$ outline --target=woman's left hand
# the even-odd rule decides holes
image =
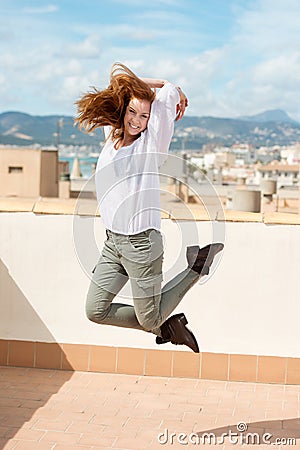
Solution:
[[[186,96],[183,92],[178,86],[177,89],[180,95],[180,100],[176,107],[176,121],[181,120],[185,112],[185,110],[188,105],[188,100]]]

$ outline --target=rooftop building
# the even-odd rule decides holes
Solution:
[[[299,171],[299,164],[284,164],[274,160],[271,164],[267,164],[262,166],[257,169],[260,174],[261,178],[268,179],[273,179],[277,181],[278,187],[283,186],[289,186],[298,185],[300,180]]]
[[[37,197],[41,196],[46,197],[58,197],[59,191],[58,154],[57,150],[45,150],[30,148],[14,148],[0,147],[0,196]]]

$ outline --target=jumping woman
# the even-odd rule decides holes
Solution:
[[[188,322],[183,313],[171,315],[189,289],[203,276],[208,274],[215,255],[223,249],[223,243],[213,243],[201,249],[196,245],[186,248],[187,267],[162,287],[163,244],[160,230],[161,226],[159,167],[167,157],[174,130],[174,121],[182,119],[188,104],[187,97],[179,87],[165,80],[142,78],[138,77],[124,65],[117,63],[112,66],[109,86],[102,90],[95,89],[85,94],[77,101],[78,113],[75,120],[79,127],[89,132],[99,127],[104,127],[105,143],[98,160],[95,177],[100,216],[106,230],[106,238],[101,255],[94,269],[86,301],[86,312],[88,319],[96,323],[137,329],[153,333],[156,337],[156,344],[170,342],[176,345],[185,345],[198,353],[199,349],[195,336],[186,326]],[[129,279],[133,297],[133,306],[112,301]]]

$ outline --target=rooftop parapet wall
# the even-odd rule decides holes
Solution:
[[[84,199],[79,202],[74,198],[69,199],[49,198],[31,198],[9,197],[0,197],[0,212],[32,212],[38,214],[67,215],[81,215],[94,217],[95,216],[99,217],[99,212],[97,206],[97,202],[94,200]],[[269,224],[296,225],[300,225],[300,214],[277,212],[271,212],[257,213],[229,210],[225,210],[221,218],[217,213],[213,218],[209,216],[205,209],[196,204],[189,204],[188,207],[190,213],[188,218],[185,214],[182,208],[176,208],[176,206],[169,210],[165,208],[162,214],[162,219],[185,220],[190,220],[191,215],[195,221],[208,221],[213,220],[231,222],[243,222],[247,223],[258,222]]]
[[[100,218],[84,215],[80,217],[69,214],[35,214],[31,212],[1,212],[0,217],[1,303],[0,328],[1,332],[0,339],[133,348],[158,349],[151,334],[121,328],[101,326],[89,322],[85,316],[84,305],[92,271],[106,236]],[[299,262],[300,232],[299,225],[279,225],[270,215],[270,221],[231,221],[223,222],[225,233],[225,248],[222,258],[210,277],[203,278],[188,292],[175,312],[184,311],[197,338],[202,352],[247,355],[258,355],[299,358],[300,330],[299,326],[300,306]],[[199,245],[203,246],[212,241],[213,223],[207,220],[191,222],[166,219],[161,222],[165,243],[164,284],[186,266],[184,246],[196,244],[189,227],[196,229]],[[82,240],[84,255],[79,256],[78,249],[74,245],[74,221],[75,217],[82,226]],[[119,301],[131,304],[130,292],[125,290],[120,296]],[[167,344],[162,350],[182,351],[184,349]],[[95,233],[98,248],[92,248],[90,236]],[[182,229],[185,234],[185,241],[182,245]]]

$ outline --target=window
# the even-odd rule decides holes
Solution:
[[[8,169],[8,173],[22,173],[23,171],[23,166],[9,166]]]

